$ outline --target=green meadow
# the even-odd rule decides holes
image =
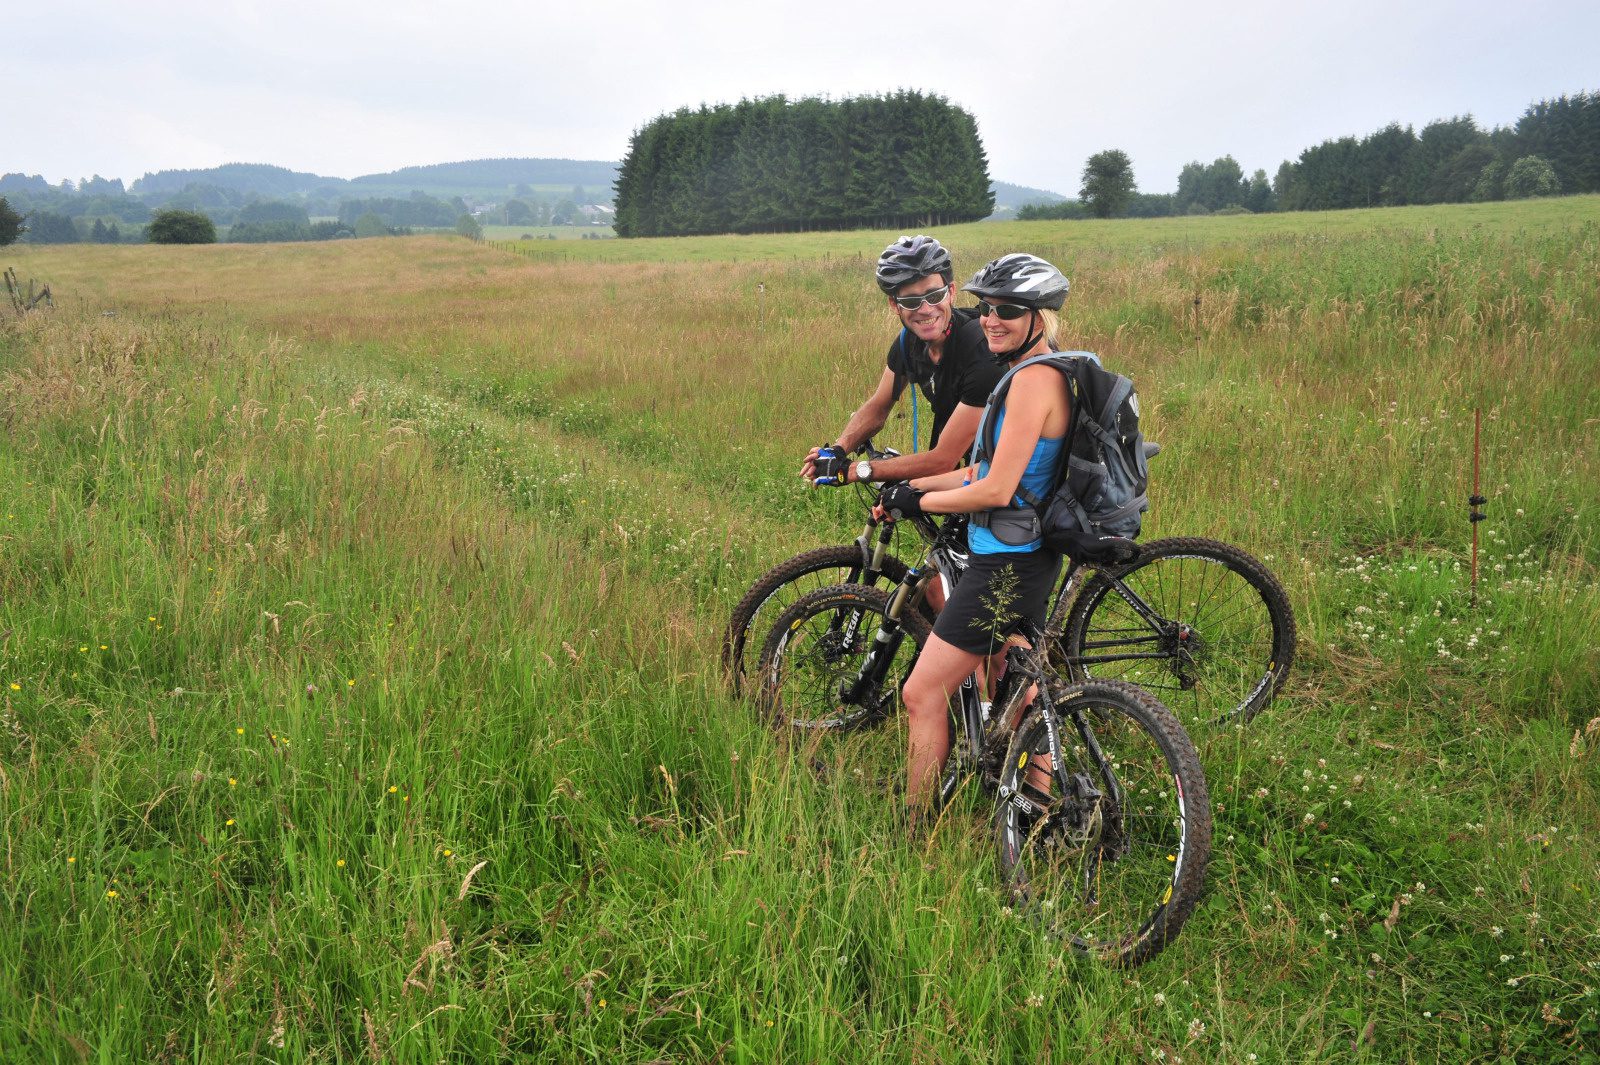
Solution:
[[[0,261],[53,287],[56,307],[0,327],[0,1061],[353,1061],[1493,1061],[1600,1060],[1600,536],[1600,196],[1506,204],[1201,219],[970,224],[940,231],[964,272],[1007,250],[1045,254],[1073,277],[1063,338],[1136,378],[1156,458],[1145,536],[1206,535],[1237,542],[1273,567],[1295,604],[1301,648],[1289,689],[1247,729],[1196,728],[1217,825],[1207,896],[1177,942],[1144,968],[1116,972],[1073,956],[1006,905],[982,796],[967,796],[927,840],[901,839],[889,799],[816,780],[718,677],[718,639],[729,608],[758,574],[790,553],[855,536],[863,513],[854,494],[807,489],[796,474],[805,449],[834,435],[875,378],[896,327],[869,273],[888,232],[485,244],[441,236],[284,245],[12,247]],[[1485,508],[1474,597],[1468,522],[1478,409]],[[909,448],[910,418],[899,416],[882,441]]]

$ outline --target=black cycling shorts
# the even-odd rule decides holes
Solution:
[[[1062,555],[1042,549],[1029,552],[972,553],[966,570],[953,589],[934,626],[934,634],[958,648],[973,654],[988,655],[998,651],[1025,620],[1041,628],[1062,562]]]

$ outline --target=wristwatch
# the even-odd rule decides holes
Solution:
[[[855,469],[856,479],[860,482],[866,483],[872,481],[872,466],[869,460],[861,460],[856,464]]]

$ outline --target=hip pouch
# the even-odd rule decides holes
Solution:
[[[1027,545],[1040,539],[1043,529],[1038,512],[1032,506],[999,508],[974,514],[971,520],[973,525],[987,528],[993,536],[1003,544],[1014,547]]]

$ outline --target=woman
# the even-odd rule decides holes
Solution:
[[[902,693],[909,714],[908,807],[914,815],[927,805],[949,752],[948,701],[961,682],[987,660],[987,676],[996,677],[1003,665],[1006,642],[1025,620],[1040,626],[1062,559],[1036,539],[1008,544],[1019,537],[974,524],[968,531],[970,564],[942,611]],[[1040,497],[1049,493],[1061,460],[1071,417],[1065,376],[1047,365],[1023,369],[1013,379],[1001,412],[993,462],[888,487],[879,501],[890,517],[986,512],[1011,506],[1020,485]],[[1031,255],[1015,253],[991,261],[962,288],[980,297],[978,308],[988,345],[996,361],[1009,368],[1029,357],[1054,351],[1059,310],[1069,289],[1068,279],[1050,263]]]

